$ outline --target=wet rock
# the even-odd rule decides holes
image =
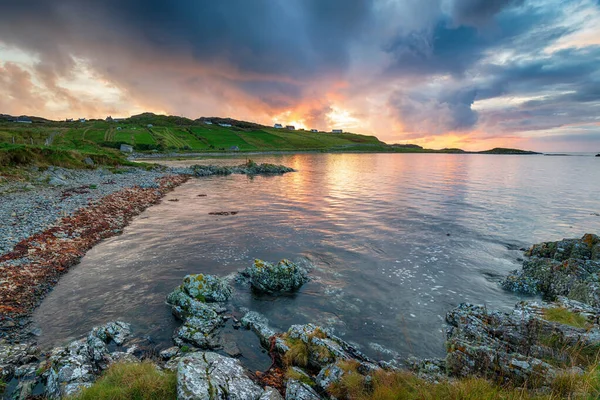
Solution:
[[[177,372],[177,385],[178,399],[187,400],[197,400],[204,399],[208,400],[217,399],[244,400],[259,399],[263,393],[263,389],[248,378],[244,369],[238,360],[221,356],[215,353],[201,352],[182,357],[179,362]]]
[[[566,239],[556,242],[546,242],[534,245],[524,253],[529,259],[523,262],[522,270],[513,271],[502,283],[502,287],[507,290],[528,294],[542,294],[546,300],[554,300],[559,296],[563,296],[598,307],[600,303],[600,239],[597,235],[587,234],[580,239]]]
[[[307,271],[290,261],[285,259],[276,264],[273,264],[262,260],[256,259],[252,266],[246,268],[242,274],[249,278],[252,288],[257,291],[265,293],[292,292],[297,290],[309,280]]]
[[[89,157],[87,157],[82,161],[88,166],[94,166],[95,164],[93,160]]]
[[[513,311],[507,314],[488,310],[484,307],[467,304],[462,304],[448,313],[446,319],[450,326],[448,333],[446,367],[450,375],[461,377],[476,375],[517,385],[547,385],[558,375],[564,372],[561,365],[572,366],[573,361],[570,351],[577,346],[598,346],[600,342],[600,327],[597,320],[600,310],[562,297],[554,304],[530,302],[518,303]],[[562,312],[578,314],[587,319],[585,327],[573,326],[556,322],[547,316],[549,310],[555,308]]]
[[[189,275],[184,278],[182,288],[191,298],[204,302],[223,302],[228,300],[232,293],[232,288],[224,279],[210,275],[197,274],[193,275]]]
[[[251,311],[247,313],[242,317],[241,321],[241,325],[251,330],[258,336],[260,340],[262,345],[267,348],[270,348],[271,339],[277,332],[269,326],[269,322],[267,318],[258,312]]]
[[[293,379],[289,379],[286,386],[286,400],[320,400],[323,398],[317,394],[314,389],[307,384]]]

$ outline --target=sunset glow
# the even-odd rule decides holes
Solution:
[[[0,22],[0,113],[34,115],[54,119],[84,117],[128,116],[146,111],[190,117],[215,116],[236,118],[270,125],[278,123],[304,129],[337,129],[375,135],[389,143],[416,143],[434,148],[457,147],[474,150],[496,145],[525,146],[535,150],[583,151],[600,145],[599,117],[600,7],[596,0],[540,0],[484,2],[467,10],[459,0],[434,1],[425,6],[361,0],[309,6],[303,2],[260,3],[265,11],[256,21],[249,17],[255,6],[243,4],[223,8],[211,2],[186,2],[167,5],[157,2],[101,2],[66,0],[50,3],[39,1],[3,5]]]

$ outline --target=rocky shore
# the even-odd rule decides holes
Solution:
[[[174,346],[157,353],[124,322],[111,322],[93,329],[88,336],[42,355],[33,344],[0,344],[0,377],[10,382],[9,389],[17,399],[37,394],[52,398],[76,397],[115,364],[135,365],[149,359],[161,373],[173,374],[177,384],[169,398],[188,399],[287,399],[291,400],[352,399],[358,394],[364,399],[419,398],[517,398],[529,399],[592,398],[600,394],[596,368],[600,350],[600,308],[559,295],[546,301],[531,300],[518,303],[512,312],[502,313],[477,305],[462,303],[447,313],[447,356],[440,359],[408,359],[400,363],[369,359],[356,345],[348,343],[327,329],[313,324],[293,325],[285,331],[274,330],[263,315],[248,309],[236,310],[228,300],[237,295],[231,283],[235,280],[257,292],[277,296],[296,291],[311,278],[305,269],[287,260],[275,263],[257,260],[234,276],[189,275],[165,300],[181,323],[173,334]],[[586,235],[581,240],[571,241],[570,251],[559,250],[562,246],[547,243],[533,246],[527,253],[526,265],[537,257],[550,256],[583,261],[597,261],[596,244],[600,242],[596,235]],[[254,333],[273,363],[266,371],[249,371],[241,361],[244,356],[237,345],[245,336],[225,334],[226,326],[232,326],[237,332],[248,330]],[[474,382],[480,382],[477,390],[489,389],[490,393],[463,393]],[[404,397],[385,397],[385,393],[399,396],[402,392]],[[457,389],[463,397],[451,394]]]
[[[27,182],[4,182],[0,187],[0,218],[3,222],[0,226],[0,337],[18,341],[29,334],[24,328],[28,323],[31,312],[71,266],[75,265],[88,250],[103,239],[120,234],[132,218],[159,201],[165,194],[192,177],[237,174],[253,175],[264,174],[282,174],[294,170],[288,167],[268,164],[257,164],[250,161],[242,166],[222,167],[197,165],[187,168],[168,168],[157,166],[153,169],[129,167],[108,169],[102,168],[83,170],[74,170],[52,167],[42,171],[32,167],[30,174],[33,178]]]

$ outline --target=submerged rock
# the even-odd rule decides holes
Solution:
[[[262,164],[258,164],[252,161],[250,161],[245,164],[234,166],[197,165],[190,166],[181,172],[200,177],[216,175],[229,175],[233,174],[254,175],[266,175],[283,174],[296,171],[294,169],[282,165],[268,164],[266,163]]]
[[[252,288],[259,292],[267,293],[292,292],[297,290],[309,280],[308,275],[306,270],[292,262],[286,259],[281,260],[278,264],[273,264],[262,260],[256,259],[252,266],[246,268],[241,274],[249,278]]]
[[[270,348],[271,339],[275,336],[277,332],[269,326],[269,322],[267,318],[261,314],[253,311],[249,311],[243,316],[241,320],[241,324],[248,329],[252,330],[258,337],[262,345],[266,348]]]
[[[542,294],[547,300],[553,300],[560,296],[565,296],[571,299],[589,304],[596,307],[600,306],[600,239],[597,235],[587,234],[580,239],[566,239],[556,242],[546,242],[534,245],[524,254],[530,258],[524,262],[522,270],[513,271],[501,284],[504,289],[527,294]]]
[[[177,387],[178,399],[185,400],[207,400],[218,399],[241,400],[259,400],[265,391],[247,376],[245,370],[238,360],[209,352],[192,353],[180,359],[177,370]]]

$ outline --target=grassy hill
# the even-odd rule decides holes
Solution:
[[[47,121],[28,124],[5,121],[0,121],[0,143],[33,145],[89,151],[96,151],[100,149],[118,149],[122,143],[132,145],[136,151],[219,152],[237,148],[241,151],[300,151],[304,150],[341,151],[390,151],[389,147],[375,137],[349,133],[335,134],[321,132],[317,133],[302,130],[294,131],[270,128],[256,124],[239,121],[217,119],[210,125],[201,120],[192,120],[180,117],[162,116],[146,113],[120,121],[91,120],[84,123],[76,122],[59,122]],[[225,121],[234,126],[224,127],[218,125],[216,121]]]
[[[82,122],[50,121],[42,118],[30,117],[16,117],[0,114],[0,148],[6,153],[19,146],[26,146],[35,148],[71,151],[75,150],[84,154],[118,154],[118,150],[122,144],[131,145],[138,152],[173,152],[182,153],[292,151],[355,152],[428,153],[451,153],[456,154],[469,153],[463,150],[454,148],[435,150],[428,149],[412,144],[399,144],[389,145],[372,136],[350,133],[338,134],[297,130],[277,129],[250,122],[236,120],[228,118],[201,118],[196,120],[175,116],[165,116],[146,113],[117,121],[93,120]],[[480,154],[537,154],[520,150],[499,148],[486,151]],[[18,119],[31,121],[31,123],[13,122]],[[231,126],[220,126],[226,124]]]

